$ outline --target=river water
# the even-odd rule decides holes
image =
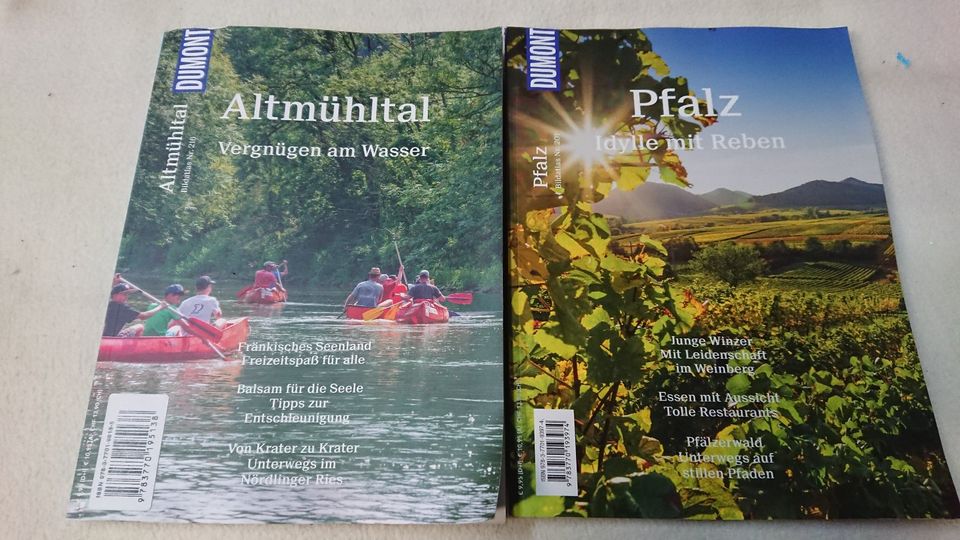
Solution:
[[[384,321],[363,322],[338,319],[346,292],[327,293],[292,290],[289,303],[275,306],[254,306],[235,303],[233,294],[242,284],[218,284],[215,292],[226,318],[250,317],[250,343],[371,342],[363,365],[325,365],[306,367],[275,367],[244,365],[239,359],[160,364],[98,363],[91,398],[91,410],[98,393],[104,398],[115,392],[168,394],[169,402],[152,507],[149,512],[91,511],[82,509],[90,493],[90,481],[96,460],[80,458],[69,511],[73,517],[198,522],[319,522],[332,521],[381,522],[477,521],[491,517],[499,492],[503,426],[503,382],[501,296],[477,294],[471,306],[447,305],[458,313],[447,325],[402,325]],[[349,424],[270,424],[245,422],[246,414],[274,413],[267,395],[238,394],[241,385],[284,385],[288,383],[363,385],[362,394],[323,397],[330,402],[322,414],[349,414]],[[357,444],[356,454],[324,455],[295,453],[288,455],[252,455],[231,451],[231,445],[256,444]],[[319,473],[343,479],[341,485],[243,485],[243,474],[313,475]],[[328,468],[305,473],[293,469],[252,471],[248,458],[327,460]],[[84,443],[98,447],[105,406],[85,426]],[[147,279],[138,285],[161,292],[166,283]]]

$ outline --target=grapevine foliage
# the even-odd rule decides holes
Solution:
[[[786,517],[938,517],[957,513],[955,501],[906,316],[900,309],[899,292],[861,298],[855,293],[832,294],[771,288],[756,283],[733,286],[719,281],[678,284],[667,269],[667,252],[661,243],[643,235],[630,238],[640,249],[616,253],[610,224],[591,207],[615,187],[629,191],[647,180],[654,169],[661,181],[688,187],[687,171],[665,140],[690,136],[711,125],[712,119],[650,116],[634,117],[625,105],[630,89],[673,90],[677,96],[691,95],[684,77],[674,77],[642,31],[560,32],[562,92],[546,95],[525,92],[523,35],[512,29],[507,35],[512,203],[510,239],[513,398],[517,404],[515,462],[523,463],[514,512],[519,515],[727,519]],[[576,420],[578,497],[534,496],[533,408],[574,409]],[[674,363],[659,354],[672,335],[704,336],[719,333],[762,340],[771,360],[755,364],[755,374],[677,376]],[[629,154],[565,164],[560,185],[534,188],[528,175],[535,150],[574,130],[603,125],[603,132],[660,141]],[[760,437],[776,480],[745,480],[689,474],[692,468],[718,471],[726,465],[694,464],[677,458],[689,435],[725,440]],[[658,391],[740,395],[769,392],[782,396],[781,402],[762,405],[777,411],[777,418],[734,419],[716,418],[666,419],[656,401]],[[731,445],[704,451],[734,455],[744,450]]]

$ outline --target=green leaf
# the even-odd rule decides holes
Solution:
[[[540,393],[546,393],[551,385],[556,381],[549,375],[538,371],[538,375],[534,376],[520,377],[515,380],[515,384],[530,388],[536,390]]]
[[[645,408],[629,415],[622,416],[624,418],[633,421],[638,425],[639,429],[646,433],[648,433],[652,428],[652,422],[651,411],[649,408]]]
[[[563,358],[569,358],[573,356],[577,353],[577,347],[566,343],[542,329],[534,335],[536,343],[550,352],[555,354]]]
[[[632,261],[626,260],[611,254],[601,259],[601,267],[612,272],[625,273],[629,273],[638,272],[640,265]]]
[[[852,450],[857,454],[862,456],[864,454],[863,450],[859,447],[853,439],[846,435],[842,435],[841,440],[845,446]]]
[[[686,180],[681,180],[674,168],[664,166],[658,168],[661,181],[665,183],[674,185],[685,188],[690,184]]]
[[[589,255],[589,252],[572,237],[563,231],[559,231],[554,234],[554,237],[558,244],[564,248],[569,253],[568,258],[573,259]]]
[[[837,413],[844,405],[845,401],[842,397],[834,395],[827,400],[826,405],[827,410],[833,413]]]
[[[516,290],[512,296],[511,302],[513,313],[518,316],[522,315],[529,305],[528,300],[528,295],[521,290]]]
[[[583,325],[587,330],[591,330],[599,324],[605,324],[609,326],[613,326],[613,322],[609,315],[603,307],[598,305],[594,309],[591,313],[583,317],[581,321]]]
[[[576,228],[576,236],[580,242],[585,244],[592,249],[593,253],[596,257],[602,257],[606,255],[607,248],[612,238],[608,222],[604,216],[600,214],[593,214],[583,218],[579,219],[573,224]]]
[[[524,517],[551,517],[556,516],[565,510],[564,498],[560,496],[538,496],[534,495],[522,500],[513,506],[513,515]]]
[[[733,376],[726,382],[726,388],[731,394],[740,395],[745,393],[750,389],[751,383],[750,378],[745,374],[741,373]]]
[[[771,405],[781,412],[786,412],[790,419],[799,424],[803,423],[803,419],[800,415],[793,401],[784,399],[779,402]]]
[[[668,252],[663,243],[657,240],[653,239],[646,235],[642,235],[635,240],[642,242],[646,249],[654,251],[659,254],[663,256],[667,256]]]
[[[639,55],[642,62],[646,65],[653,69],[656,74],[661,77],[669,75],[669,68],[663,59],[657,54],[654,52],[650,51],[648,52],[644,52]]]

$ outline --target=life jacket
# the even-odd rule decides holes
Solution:
[[[254,287],[259,288],[273,288],[277,283],[276,276],[271,272],[267,270],[260,270],[256,272],[254,282]]]
[[[404,300],[403,296],[408,290],[406,284],[401,281],[397,280],[394,285],[391,291],[390,297],[395,304]]]

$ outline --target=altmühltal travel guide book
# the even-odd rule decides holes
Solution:
[[[489,523],[503,506],[515,517],[623,517],[723,520],[959,517],[960,505],[946,462],[904,304],[877,155],[846,29],[761,28],[586,30],[515,28],[417,34],[367,34],[304,29],[234,27],[173,30],[164,35],[115,272],[101,284],[107,307],[67,516],[80,519],[234,523]]]
[[[503,461],[504,371],[502,140],[502,30],[395,35],[238,27],[171,31],[164,36],[115,276],[100,285],[109,301],[68,513],[72,518],[237,523],[379,522],[384,523],[473,522],[490,520],[497,510]]]

